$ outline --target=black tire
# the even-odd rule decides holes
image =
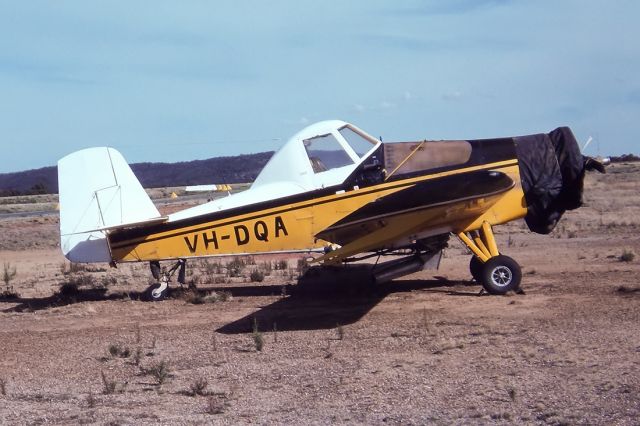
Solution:
[[[167,297],[168,291],[168,286],[163,291],[159,292],[155,291],[162,285],[159,283],[155,283],[148,287],[145,292],[145,300],[150,301],[159,301],[163,300]]]
[[[470,272],[473,278],[477,283],[481,283],[482,281],[482,270],[484,265],[476,256],[472,256],[470,262],[469,266]]]
[[[521,269],[517,262],[513,259],[507,256],[499,255],[489,259],[487,262],[482,265],[481,278],[481,282],[484,288],[488,293],[496,295],[504,294],[510,291],[516,291],[520,285],[522,276]]]

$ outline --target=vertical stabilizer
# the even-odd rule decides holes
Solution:
[[[114,227],[159,218],[160,214],[146,193],[121,154],[113,148],[100,147],[81,150],[68,155],[58,161],[61,248],[66,258],[74,262],[108,262],[112,260],[106,236],[105,228]]]

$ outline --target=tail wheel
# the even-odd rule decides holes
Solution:
[[[482,265],[480,281],[487,292],[491,294],[504,294],[509,291],[513,291],[518,289],[520,285],[522,276],[521,269],[517,262],[513,259],[507,256],[499,255],[492,257]]]
[[[150,285],[145,292],[145,299],[148,301],[160,301],[165,299],[168,293],[168,284],[161,282]]]

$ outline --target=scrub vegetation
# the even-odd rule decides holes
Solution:
[[[359,276],[313,269],[297,284],[308,263],[303,256],[256,256],[252,259],[230,257],[187,261],[187,283],[182,290],[175,282],[167,300],[155,303],[141,302],[139,295],[150,284],[149,264],[79,265],[65,263],[58,246],[58,225],[56,215],[0,219],[0,263],[17,272],[9,283],[20,297],[0,299],[0,417],[5,424],[207,424],[212,423],[365,424],[636,424],[640,417],[637,324],[640,317],[639,251],[640,207],[640,164],[614,165],[606,175],[587,175],[584,208],[567,213],[552,235],[529,234],[523,222],[496,228],[500,249],[520,262],[526,270],[522,286],[527,294],[481,295],[469,272],[469,253],[453,239],[438,271],[422,271],[363,292]],[[179,198],[158,204],[162,214],[194,202]],[[253,270],[264,273],[263,281],[250,281]],[[62,291],[63,284],[75,284],[75,289]],[[28,205],[38,212],[39,200]]]

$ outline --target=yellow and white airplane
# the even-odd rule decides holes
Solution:
[[[491,227],[524,217],[532,231],[548,234],[566,210],[581,206],[584,170],[603,169],[600,163],[582,155],[571,131],[566,126],[549,133],[497,139],[382,143],[352,124],[332,119],[314,124],[295,134],[280,150],[275,153],[248,190],[162,217],[119,152],[111,148],[91,148],[75,152],[58,161],[61,249],[71,262],[149,262],[157,282],[146,291],[151,301],[165,298],[171,275],[179,269],[178,281],[183,283],[186,259],[199,257],[272,253],[309,252],[322,253],[315,261],[322,264],[340,264],[372,256],[395,255],[395,259],[377,264],[372,271],[376,283],[388,280],[437,264],[451,234],[457,236],[473,253],[470,265],[471,274],[491,294],[501,294],[520,287],[521,269],[515,261],[499,252]],[[159,261],[173,260],[176,264],[168,270],[160,268]]]

